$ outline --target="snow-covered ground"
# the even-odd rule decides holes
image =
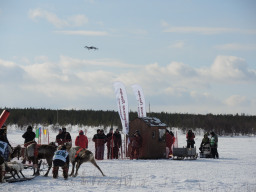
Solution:
[[[211,159],[183,160],[168,160],[164,159],[156,160],[110,160],[96,161],[107,177],[102,177],[101,173],[92,165],[89,163],[82,164],[77,177],[64,180],[60,170],[58,179],[53,179],[51,171],[49,177],[37,176],[34,180],[12,184],[8,183],[0,184],[0,192],[11,191],[33,191],[37,192],[46,191],[114,191],[202,191],[240,191],[256,191],[256,137],[244,137],[219,137],[219,146],[218,150],[220,155],[220,159]],[[8,128],[8,139],[13,145],[22,144],[24,141],[21,135],[25,132],[12,127]],[[184,146],[186,142],[184,133],[178,132],[179,147]],[[87,135],[90,140],[95,133],[97,128],[85,127],[81,129],[87,129]],[[73,141],[81,128],[73,125],[71,133]],[[50,141],[54,141],[57,133],[50,130]],[[196,145],[198,149],[202,136],[196,136]],[[91,140],[89,143],[89,149],[94,153],[94,144]],[[24,174],[31,175],[32,170],[24,170]]]

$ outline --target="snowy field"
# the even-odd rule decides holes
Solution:
[[[59,178],[53,180],[51,170],[48,177],[38,176],[34,180],[10,184],[6,183],[0,184],[0,192],[13,191],[30,192],[69,191],[157,191],[223,191],[227,192],[232,191],[242,192],[247,191],[256,191],[256,137],[219,137],[219,149],[220,159],[211,159],[183,160],[168,160],[164,159],[156,160],[110,160],[96,161],[107,177],[102,177],[101,173],[90,163],[82,164],[77,177],[64,180],[61,172],[59,170]],[[24,141],[21,135],[25,132],[17,129],[11,126],[8,130],[8,139],[14,146],[18,144],[23,144]],[[179,147],[185,146],[186,141],[184,134],[178,132]],[[73,126],[71,132],[69,127],[68,129],[71,133],[73,141],[77,135],[80,128],[77,126]],[[87,128],[87,135],[90,140],[95,133],[97,128]],[[50,131],[50,141],[54,141],[57,133]],[[196,145],[198,149],[202,136],[196,135]],[[94,153],[94,144],[91,140],[89,143],[89,149]],[[32,175],[32,170],[24,170],[25,175]]]

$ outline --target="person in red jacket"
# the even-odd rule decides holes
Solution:
[[[132,148],[130,160],[131,158],[131,160],[134,159],[134,157],[138,160],[140,153],[140,149],[142,146],[142,138],[138,130],[136,130],[136,131],[133,136],[133,137],[130,138]]]
[[[172,153],[171,150],[172,152],[171,146],[172,148],[172,140],[173,140],[171,135],[170,134],[169,130],[166,129],[165,135],[166,149],[166,159],[169,159],[170,154],[172,154]]]
[[[87,136],[85,136],[83,131],[81,129],[79,132],[79,136],[77,136],[75,142],[75,146],[78,146],[82,148],[87,149],[88,147],[88,140]]]

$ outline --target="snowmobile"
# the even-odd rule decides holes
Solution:
[[[201,147],[200,146],[200,150],[201,152],[199,154],[201,159],[202,158],[212,158],[211,148],[209,143],[206,144]]]

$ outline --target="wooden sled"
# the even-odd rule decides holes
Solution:
[[[27,181],[35,178],[34,176],[32,177],[28,177],[23,174],[22,171],[24,168],[22,163],[14,162],[9,162],[5,163],[5,172],[6,172],[4,177],[5,181],[9,183],[20,182]]]

